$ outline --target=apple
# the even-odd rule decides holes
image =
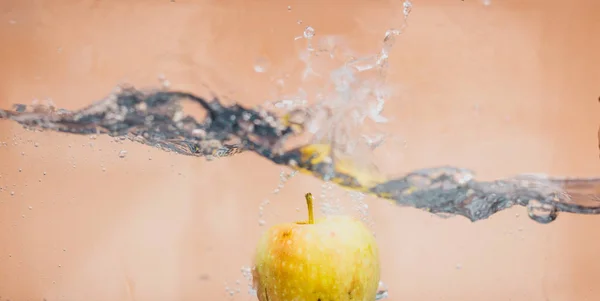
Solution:
[[[380,277],[379,251],[374,235],[362,221],[350,216],[330,216],[314,221],[312,194],[306,193],[306,199],[308,210],[308,221],[279,224],[268,229],[259,240],[254,258],[253,277],[253,285],[257,292],[258,300],[263,301],[375,301]]]

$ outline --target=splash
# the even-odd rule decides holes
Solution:
[[[301,75],[302,83],[296,95],[286,95],[265,105],[272,108],[279,109],[292,118],[300,118],[309,136],[306,143],[332,145],[332,163],[345,162],[352,162],[353,168],[379,172],[373,161],[373,151],[385,143],[388,134],[378,129],[378,125],[387,123],[389,119],[382,114],[391,90],[385,84],[389,66],[388,61],[392,49],[407,26],[407,21],[412,9],[412,1],[405,0],[402,6],[402,18],[400,24],[385,31],[380,50],[373,54],[356,58],[351,54],[351,50],[343,47],[336,36],[320,36],[316,27],[305,26],[301,35],[297,36],[296,40],[302,39],[306,42],[304,51],[300,55],[300,60],[305,64]],[[343,209],[338,196],[332,193],[333,185],[329,181],[334,175],[326,175],[319,203],[322,213],[327,215],[340,213]],[[312,91],[309,85],[316,81],[324,83]],[[353,200],[358,200],[357,209],[366,207],[359,196]],[[282,79],[278,84],[284,84]]]
[[[317,29],[311,26],[306,26],[301,36],[294,39],[305,39],[306,47],[300,58],[305,65],[300,77],[305,84],[317,79],[324,80],[325,84],[323,88],[312,91],[306,87],[301,87],[296,95],[287,95],[265,105],[279,109],[288,114],[301,112],[308,120],[303,121],[311,136],[308,142],[312,144],[327,144],[333,146],[333,160],[348,160],[364,166],[373,167],[371,160],[372,151],[384,143],[386,134],[377,131],[373,125],[385,123],[389,120],[382,115],[389,91],[385,85],[388,68],[388,61],[392,47],[407,25],[407,21],[412,8],[412,2],[407,0],[403,2],[403,18],[399,27],[389,29],[385,32],[380,51],[375,54],[353,59],[336,42],[336,38],[331,36],[319,37]],[[321,194],[317,201],[323,215],[340,214],[344,209],[340,198],[351,198],[354,210],[358,212],[362,221],[372,227],[364,194],[359,192],[351,192],[341,197],[333,192],[335,185],[329,181],[322,184]],[[248,282],[250,295],[257,294],[252,288],[251,274],[245,266],[241,272]],[[385,283],[381,283],[375,300],[381,300],[389,296]],[[323,72],[319,63],[327,64],[324,60],[340,64],[332,70]],[[265,58],[259,58],[254,70],[260,73],[264,72]],[[259,206],[259,225],[263,226],[265,222],[263,218],[265,202]],[[289,178],[282,175],[279,186],[275,190],[276,194]]]
[[[38,131],[47,130],[78,135],[96,136],[101,134],[114,137],[114,141],[120,144],[128,140],[178,154],[209,159],[223,147],[237,146],[243,152],[249,151],[273,163],[304,172],[324,181],[332,181],[337,185],[391,201],[399,206],[408,206],[443,216],[463,216],[474,222],[486,219],[496,213],[516,205],[526,207],[534,212],[529,215],[538,222],[552,222],[560,212],[600,215],[600,178],[564,178],[535,175],[527,179],[512,177],[490,181],[477,180],[473,171],[453,166],[441,166],[414,170],[401,176],[393,176],[370,174],[369,165],[361,169],[362,158],[371,159],[367,157],[354,156],[359,162],[344,159],[344,155],[351,157],[360,151],[344,153],[343,149],[354,145],[341,142],[346,132],[367,130],[367,123],[338,129],[325,127],[332,119],[334,126],[348,121],[335,122],[331,117],[321,119],[310,116],[311,112],[332,112],[322,107],[335,107],[335,99],[349,84],[373,81],[364,70],[385,71],[385,62],[389,54],[389,46],[402,31],[401,26],[386,33],[382,50],[376,55],[343,63],[343,67],[358,66],[356,72],[340,72],[343,76],[335,77],[335,72],[327,72],[339,81],[330,81],[334,89],[327,90],[332,97],[316,94],[316,101],[308,105],[309,91],[304,91],[307,97],[295,100],[301,103],[307,102],[306,109],[297,109],[284,116],[264,107],[248,108],[238,103],[225,104],[216,97],[210,100],[183,91],[170,91],[164,82],[161,90],[139,90],[131,86],[121,85],[105,98],[75,111],[56,108],[52,103],[27,105],[15,104],[12,109],[0,109],[0,119],[18,123],[27,130]],[[287,149],[288,141],[308,132],[312,141],[330,141],[324,144],[306,143],[292,149]],[[185,113],[183,102],[195,104],[208,114],[203,118],[197,119]],[[385,134],[366,138],[369,148],[375,148],[386,141]],[[307,54],[306,58],[313,70],[322,64],[314,64],[313,59],[318,58]],[[343,51],[333,45],[325,43],[335,56]],[[372,103],[382,109],[385,98],[371,97],[379,101]],[[410,12],[410,2],[405,2],[404,13]],[[22,144],[20,139],[13,139],[12,145]],[[303,117],[309,119],[305,122],[314,127],[304,127]],[[308,35],[312,39],[319,37],[317,28],[314,36]],[[315,44],[316,54],[323,45]],[[353,105],[344,105],[351,113]],[[352,103],[341,97],[341,103]],[[359,116],[363,110],[353,110]],[[537,218],[540,213],[548,218]],[[225,154],[239,153],[226,151]],[[379,65],[384,68],[372,68]]]

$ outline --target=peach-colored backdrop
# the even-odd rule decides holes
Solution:
[[[0,300],[157,300],[230,300],[225,287],[242,290],[233,300],[252,300],[240,269],[249,264],[255,243],[264,227],[258,225],[259,204],[269,198],[265,211],[267,224],[304,217],[297,210],[306,191],[320,192],[322,182],[302,174],[291,179],[277,196],[271,193],[279,182],[280,167],[249,153],[211,162],[170,154],[129,142],[116,142],[109,138],[30,132],[3,120],[0,129],[0,211]],[[395,92],[384,113],[393,119],[390,130],[406,139],[406,146],[384,153],[386,172],[397,174],[416,168],[448,164],[475,169],[482,178],[496,178],[522,172],[542,172],[560,176],[599,176],[600,172],[597,135],[600,111],[597,99],[600,94],[600,0],[493,0],[489,7],[476,0],[415,0],[407,31],[392,49],[388,82]],[[261,104],[276,92],[271,76],[298,62],[296,37],[310,24],[319,35],[341,35],[350,48],[364,53],[378,51],[384,30],[401,23],[401,1],[252,1],[130,0],[126,1],[72,0],[0,0],[0,107],[50,97],[58,106],[74,110],[102,97],[121,81],[140,86],[158,85],[157,76],[164,73],[175,88],[206,94],[201,82],[207,82],[217,91],[246,104]],[[529,219],[524,208],[514,208],[474,224],[462,218],[442,219],[422,211],[392,206],[382,200],[368,199],[382,255],[384,281],[390,290],[390,300],[460,300],[567,301],[600,300],[599,217],[562,215],[551,225],[538,225]],[[271,71],[258,75],[252,67],[257,57],[269,57]],[[118,154],[122,149],[129,153],[122,159]]]

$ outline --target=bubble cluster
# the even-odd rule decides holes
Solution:
[[[327,181],[321,185],[321,190],[320,197],[317,201],[320,206],[320,210],[323,215],[333,215],[342,213],[343,207],[341,203],[340,198],[336,196],[333,192],[336,186],[331,182]]]
[[[250,267],[244,266],[241,268],[241,272],[243,276],[246,281],[248,289],[248,294],[252,296],[256,296],[256,291],[253,286],[252,268]]]
[[[289,173],[283,170],[280,172],[279,179],[278,187],[273,190],[273,194],[277,194],[284,188],[286,183],[292,178],[296,175],[297,175],[298,171],[296,170],[289,172]]]
[[[259,218],[258,222],[259,226],[263,226],[267,223],[266,222],[264,219],[264,208],[271,202],[267,199],[266,199],[262,201],[259,206]]]

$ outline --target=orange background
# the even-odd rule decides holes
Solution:
[[[225,287],[242,290],[233,300],[252,300],[240,269],[249,265],[255,242],[265,228],[258,225],[260,203],[271,200],[264,210],[267,224],[303,218],[297,210],[306,191],[321,192],[321,181],[302,175],[294,176],[276,196],[281,168],[249,152],[213,162],[161,152],[146,146],[106,138],[30,132],[3,120],[0,127],[0,203],[0,298],[15,300],[229,300]],[[559,176],[599,176],[598,134],[600,83],[600,2],[593,0],[492,0],[490,7],[473,0],[415,0],[408,27],[391,52],[388,82],[394,93],[383,113],[393,119],[388,129],[407,142],[401,147],[389,147],[379,156],[389,174],[399,174],[417,168],[449,164],[474,169],[483,180],[526,172],[541,172]],[[219,93],[245,104],[260,104],[276,95],[272,77],[297,65],[299,42],[293,40],[310,24],[319,36],[340,35],[349,48],[365,54],[379,50],[384,31],[401,23],[401,1],[142,1],[6,0],[0,2],[0,107],[51,97],[59,107],[75,110],[107,95],[115,85],[124,81],[140,87],[158,86],[157,75],[164,74],[176,88],[206,95],[203,81]],[[397,207],[370,197],[370,213],[381,249],[384,281],[393,300],[467,300],[560,301],[600,300],[599,217],[562,215],[551,225],[539,225],[529,219],[524,208],[514,208],[474,224],[463,218],[442,219],[417,209]],[[261,55],[272,62],[268,73],[256,74],[252,66]],[[289,81],[286,86],[295,91],[299,84]],[[117,155],[122,149],[129,152],[124,159]]]

